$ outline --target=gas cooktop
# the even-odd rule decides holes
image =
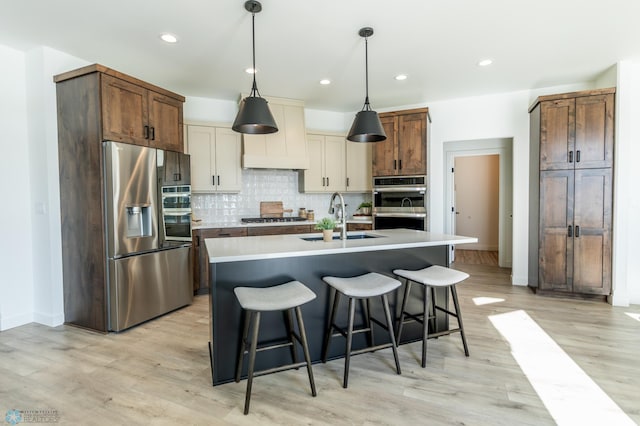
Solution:
[[[241,223],[262,223],[283,222],[293,222],[306,221],[308,218],[298,217],[259,217],[257,218],[241,218]]]

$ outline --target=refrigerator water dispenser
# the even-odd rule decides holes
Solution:
[[[149,206],[126,206],[127,218],[126,237],[132,238],[152,236],[151,217],[152,212]]]

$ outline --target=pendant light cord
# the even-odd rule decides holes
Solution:
[[[368,37],[364,37],[365,39],[365,73],[366,91],[365,102],[363,108],[363,110],[370,111],[371,109],[369,101],[368,92]]]
[[[257,88],[256,80],[256,76],[257,70],[256,71],[255,52],[255,13],[256,12],[252,11],[252,42],[253,64],[253,83],[251,92],[251,96],[255,97],[256,95],[260,98],[260,94]]]

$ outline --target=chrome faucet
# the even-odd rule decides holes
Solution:
[[[334,201],[337,195],[340,200],[341,218],[341,223],[340,228],[341,226],[340,239],[345,241],[347,238],[346,214],[345,208],[345,204],[343,195],[339,192],[334,192],[331,197],[329,210],[328,211],[329,214],[334,214],[335,212]]]

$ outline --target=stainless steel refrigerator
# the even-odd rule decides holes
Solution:
[[[163,217],[162,206],[158,199],[159,185],[157,166],[158,149],[108,141],[103,143],[105,167],[104,183],[107,269],[109,310],[109,331],[120,331],[188,304],[193,301],[191,258],[191,243],[184,242],[168,247],[162,247],[160,233]]]

